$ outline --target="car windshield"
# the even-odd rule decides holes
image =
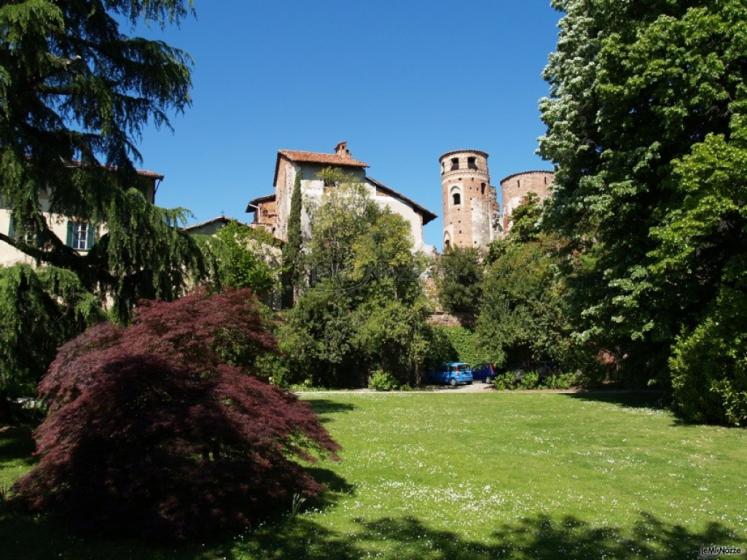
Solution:
[[[468,365],[461,364],[459,365],[452,366],[452,371],[460,372],[465,371],[470,368],[469,367]]]

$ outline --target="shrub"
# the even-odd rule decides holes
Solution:
[[[541,382],[541,386],[551,389],[568,389],[577,385],[580,383],[580,379],[577,373],[563,373],[551,375]]]
[[[533,389],[538,388],[540,378],[539,373],[533,371],[525,373],[519,378],[517,386],[521,389]]]
[[[39,387],[40,395],[49,402],[50,414],[35,433],[39,464],[13,487],[17,500],[32,510],[60,514],[78,527],[151,536],[182,538],[249,526],[262,516],[290,507],[293,495],[314,496],[323,489],[295,460],[313,460],[316,455],[334,455],[338,449],[307,403],[299,402],[296,397],[247,374],[254,364],[223,364],[223,342],[264,351],[273,350],[274,340],[259,317],[255,301],[248,290],[237,290],[209,297],[200,292],[171,303],[158,302],[142,304],[131,326],[124,328],[108,324],[97,325],[62,347]]]
[[[515,374],[511,372],[505,372],[496,376],[494,381],[494,385],[497,390],[511,390],[515,388],[516,381]]]
[[[372,374],[369,381],[369,388],[378,391],[390,391],[398,389],[399,385],[395,377],[391,373],[378,369]]]

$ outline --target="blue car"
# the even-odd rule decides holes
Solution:
[[[428,381],[432,383],[443,384],[454,386],[461,384],[471,384],[473,380],[472,372],[469,364],[458,362],[451,362],[442,365],[439,369],[428,374]]]
[[[496,371],[495,366],[491,363],[480,363],[482,364],[473,365],[471,369],[474,380],[481,381],[485,383],[491,383],[495,379],[496,375]]]

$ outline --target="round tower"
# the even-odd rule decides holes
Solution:
[[[496,236],[496,228],[498,220],[498,207],[495,187],[491,186],[488,165],[488,154],[479,150],[466,149],[447,152],[440,157],[444,228],[443,241],[445,250],[451,247],[486,247]]]
[[[522,202],[528,194],[533,193],[542,201],[549,197],[554,180],[554,171],[534,170],[509,175],[500,181],[502,194],[502,202],[501,206],[502,224],[504,234],[510,230],[512,225],[511,214]]]

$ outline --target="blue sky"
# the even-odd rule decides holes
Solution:
[[[186,20],[180,28],[136,30],[188,51],[193,58],[193,106],[183,115],[172,118],[175,131],[147,129],[140,144],[144,167],[165,174],[157,199],[158,205],[187,207],[199,221],[223,214],[246,221],[245,207],[248,199],[271,192],[276,150],[283,148],[329,152],[340,140],[347,140],[354,156],[370,164],[369,174],[441,215],[438,156],[447,151],[467,147],[488,151],[493,185],[508,174],[529,169],[551,168],[535,154],[537,139],[545,130],[539,118],[538,101],[549,89],[540,74],[556,42],[558,13],[549,7],[549,0],[474,0],[464,3],[435,0],[288,0],[283,2],[250,0],[196,0],[197,17]],[[441,247],[441,217],[424,228],[427,242]]]

